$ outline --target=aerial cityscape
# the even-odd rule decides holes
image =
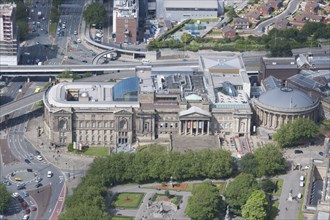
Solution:
[[[156,219],[199,220],[220,219],[273,220],[330,220],[330,0],[0,0],[0,219],[70,220],[75,219],[152,220]]]

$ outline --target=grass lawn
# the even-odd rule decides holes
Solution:
[[[118,217],[120,216],[115,216],[110,218],[113,220],[132,220],[135,218],[123,216]]]
[[[105,147],[91,147],[89,148],[85,151],[82,152],[83,155],[96,156],[105,156],[109,155],[109,148]]]
[[[165,196],[167,195],[161,194],[157,194],[156,201],[168,201],[176,205],[179,205],[181,203],[182,197],[183,196],[170,195],[170,197]]]
[[[130,208],[138,208],[140,205],[144,196],[144,194],[142,193],[119,193],[116,197],[114,201],[112,203],[113,206],[117,208],[117,207]]]
[[[226,185],[228,183],[224,182],[214,182],[213,184],[217,187],[220,193],[223,194],[225,193]]]
[[[57,23],[51,23],[49,26],[49,34],[51,35],[55,35],[56,33]]]

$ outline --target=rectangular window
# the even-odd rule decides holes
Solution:
[[[165,128],[168,128],[168,123],[165,123]]]

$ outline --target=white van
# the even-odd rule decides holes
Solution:
[[[300,181],[304,181],[305,179],[305,178],[302,174],[300,177]]]

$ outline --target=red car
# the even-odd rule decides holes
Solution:
[[[30,212],[31,212],[29,208],[28,208],[26,209],[25,210],[25,214],[30,214]]]
[[[32,206],[31,209],[32,211],[36,211],[37,209],[37,207],[36,206]]]
[[[28,205],[27,202],[26,203],[25,201],[21,203],[22,207],[25,209],[26,209]]]

